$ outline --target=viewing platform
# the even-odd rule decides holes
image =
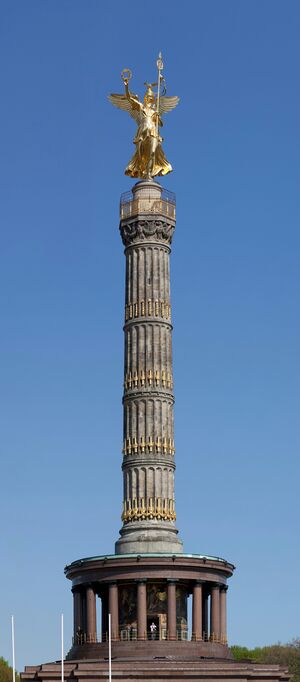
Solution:
[[[123,220],[139,215],[160,215],[175,221],[176,217],[176,197],[174,193],[163,188],[157,183],[147,181],[143,181],[138,183],[139,188],[137,192],[128,191],[123,193],[120,200],[120,219]]]

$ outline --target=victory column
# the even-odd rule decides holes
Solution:
[[[223,559],[184,554],[175,524],[174,461],[175,449],[173,407],[174,403],[172,355],[172,337],[169,258],[176,217],[175,195],[162,188],[155,178],[170,173],[172,168],[163,151],[160,130],[163,124],[163,116],[177,106],[179,97],[167,97],[161,53],[157,61],[158,77],[155,83],[145,82],[146,91],[142,102],[129,88],[132,72],[125,68],[121,74],[125,89],[125,94],[110,94],[109,99],[112,104],[129,113],[137,125],[134,141],[136,151],[125,169],[125,174],[140,179],[129,192],[122,195],[120,205],[120,231],[125,250],[126,263],[124,328],[125,342],[124,362],[123,493],[122,528],[112,557],[76,561],[66,568],[66,576],[72,580],[74,599],[74,643],[69,656],[73,658],[92,655],[96,643],[98,653],[108,636],[108,612],[111,616],[114,651],[128,657],[138,645],[141,656],[152,649],[151,656],[174,653],[174,642],[180,642],[181,655],[194,648],[194,653],[229,658],[226,629],[226,602],[227,580],[232,574],[234,567]],[[97,594],[101,597],[102,611],[101,643],[97,643],[96,609],[95,604]],[[192,630],[189,642],[188,627],[187,599],[192,594]],[[152,638],[151,628],[155,628],[155,642]]]
[[[116,106],[128,112],[134,119],[138,126],[134,140],[136,151],[125,171],[128,176],[144,178],[132,190],[121,197],[120,233],[125,247],[126,264],[125,293],[124,418],[123,470],[124,492],[121,538],[116,544],[116,553],[155,552],[182,552],[182,543],[178,538],[174,522],[176,518],[174,488],[175,455],[173,405],[172,334],[170,292],[170,247],[175,226],[175,196],[153,181],[153,177],[169,173],[172,169],[163,152],[159,130],[162,123],[162,115],[175,107],[179,101],[178,97],[167,97],[161,93],[163,64],[160,56],[157,62],[158,70],[158,83],[145,83],[147,88],[143,102],[130,92],[128,85],[132,73],[127,69],[121,73],[125,86],[125,95],[110,95],[109,99]],[[152,91],[157,85],[157,95]]]
[[[139,179],[130,192],[122,194],[120,208],[120,231],[125,250],[126,264],[124,333],[125,337],[124,380],[123,477],[124,485],[122,519],[123,523],[113,554],[80,559],[65,567],[65,574],[72,582],[74,622],[73,642],[64,665],[63,677],[70,682],[88,682],[107,678],[109,654],[112,650],[112,675],[114,680],[177,681],[191,680],[241,682],[286,681],[290,676],[279,666],[264,666],[233,662],[227,643],[226,610],[227,581],[235,567],[224,559],[198,554],[185,554],[175,524],[174,453],[172,337],[169,258],[175,225],[175,196],[163,188],[154,178],[168,174],[172,168],[163,151],[160,132],[164,115],[178,104],[178,97],[167,97],[160,53],[157,63],[158,72],[157,83],[147,83],[143,101],[130,91],[131,70],[126,69],[121,73],[126,93],[109,95],[112,104],[128,112],[138,125],[134,139],[135,152],[125,171],[126,175]],[[54,663],[26,667],[22,677],[23,682],[59,682],[62,676],[62,664]],[[191,594],[191,631],[188,622],[188,598]],[[97,623],[97,597],[101,602],[101,617]],[[111,644],[107,641],[110,622]]]

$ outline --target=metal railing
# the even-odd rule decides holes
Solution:
[[[162,190],[161,197],[155,197],[150,194],[147,196],[143,195],[135,199],[133,197],[132,192],[127,192],[122,194],[120,202],[120,218],[125,219],[140,214],[154,214],[163,215],[172,219],[175,220],[176,216],[176,201],[174,193],[166,190]]]
[[[137,628],[133,627],[120,628],[120,630],[117,637],[116,634],[112,633],[112,641],[135,641],[139,640],[144,641],[201,641],[227,645],[227,639],[224,635],[219,636],[214,634],[210,634],[206,632],[202,631],[202,637],[196,636],[187,629],[181,628],[177,629],[176,636],[169,636],[167,628],[162,628],[158,631],[154,632],[149,630],[145,631],[144,636],[138,638]],[[104,632],[102,638],[99,634],[92,635],[88,635],[85,633],[81,633],[72,638],[72,642],[73,646],[76,645],[95,644],[108,642],[108,632]]]

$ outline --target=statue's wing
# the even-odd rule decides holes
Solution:
[[[128,112],[134,120],[138,123],[138,117],[140,110],[140,104],[137,98],[130,97],[130,100],[126,95],[120,94],[112,94],[107,96],[112,104],[118,108]]]
[[[177,96],[173,96],[171,97],[167,96],[163,96],[160,98],[159,105],[159,114],[161,115],[169,112],[176,107],[179,102],[179,97]]]

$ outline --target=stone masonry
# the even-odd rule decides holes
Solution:
[[[120,233],[125,247],[126,266],[124,334],[125,338],[124,381],[123,477],[124,487],[121,537],[116,544],[116,553],[159,552],[182,552],[182,543],[177,536],[174,487],[175,453],[173,407],[174,403],[173,382],[171,305],[170,296],[170,248],[175,225],[175,200],[173,195],[166,193],[158,183],[151,180],[137,182],[131,193],[121,201]]]

